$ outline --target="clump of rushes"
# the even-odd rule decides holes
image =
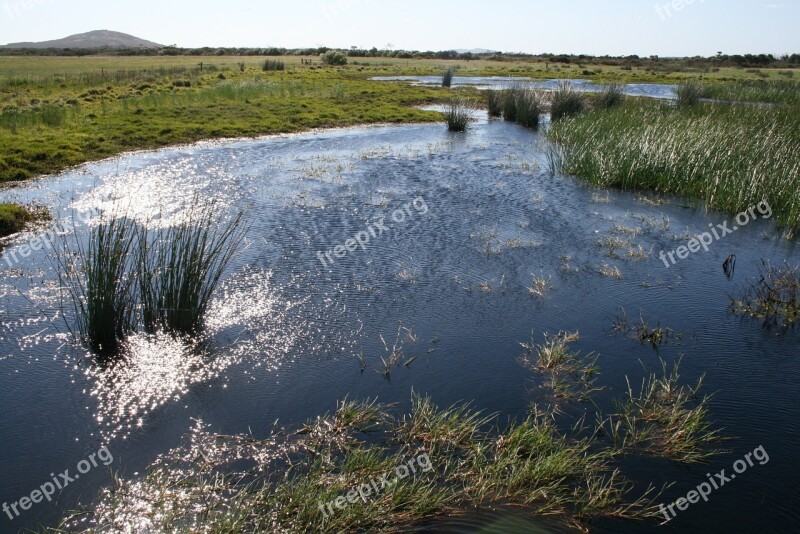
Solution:
[[[449,103],[445,112],[445,118],[448,126],[448,130],[452,132],[462,132],[466,131],[473,120],[472,113],[475,108],[473,103],[460,96],[454,96]]]
[[[544,107],[544,99],[542,93],[521,85],[518,85],[501,90],[498,94],[496,105],[501,110],[505,121],[514,122],[526,127],[534,127],[538,126],[540,117]]]
[[[583,95],[574,90],[570,82],[561,82],[551,96],[551,115],[553,120],[558,120],[562,118],[578,114],[585,110],[585,101]]]
[[[243,216],[241,212],[228,223],[217,221],[213,215],[214,204],[193,210],[184,223],[168,228],[154,231],[140,239],[139,255],[142,314],[145,330],[150,333],[161,331],[184,335],[195,335],[200,331],[212,294],[233,257],[243,236],[242,226]]]
[[[98,355],[105,356],[117,354],[120,344],[136,326],[135,268],[136,264],[135,244],[140,230],[134,222],[126,218],[116,218],[100,222],[92,231],[86,248],[76,238],[74,247],[64,240],[65,253],[59,255],[59,275],[62,287],[66,288],[71,298],[75,311],[77,328],[81,341]],[[71,260],[77,256],[81,261],[77,264]]]
[[[627,399],[617,403],[617,413],[601,423],[601,427],[612,437],[621,449],[642,448],[651,454],[686,463],[704,462],[720,452],[708,446],[722,439],[718,431],[713,429],[708,417],[709,396],[699,399],[698,392],[702,386],[703,378],[693,387],[679,385],[679,361],[668,373],[666,363],[662,361],[662,376],[652,374],[643,380],[640,390],[636,393],[628,381]]]
[[[800,317],[800,266],[792,266],[785,264],[781,267],[777,267],[763,260],[760,272],[759,279],[744,290],[739,298],[732,301],[732,308],[735,313],[746,315],[757,318],[763,321],[765,326],[785,328],[793,326]]]
[[[454,70],[451,66],[444,72],[442,83],[442,87],[451,88],[454,75]]]
[[[694,107],[698,105],[703,94],[703,86],[699,83],[689,79],[687,82],[678,86],[675,90],[677,96],[676,105],[680,108],[687,108]]]
[[[594,102],[595,107],[601,109],[607,109],[621,105],[624,101],[625,98],[623,85],[619,84],[609,84],[599,93],[595,95]]]
[[[496,90],[489,90],[486,92],[487,96],[487,105],[488,113],[489,117],[501,117],[503,112],[503,95],[502,91]]]

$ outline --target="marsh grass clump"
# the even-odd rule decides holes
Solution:
[[[180,335],[196,335],[200,330],[211,298],[223,274],[231,262],[243,235],[242,228],[243,214],[239,213],[229,223],[222,223],[213,217],[213,204],[191,212],[185,222],[169,228],[151,231],[149,235],[142,234],[139,245],[139,267],[141,274],[140,290],[143,322],[146,332],[153,333],[160,330]]]
[[[745,289],[737,299],[732,299],[731,307],[733,312],[761,319],[766,327],[788,328],[794,325],[800,317],[800,266],[791,267],[787,262],[782,266],[775,266],[763,260],[758,280]]]
[[[698,105],[703,94],[703,86],[699,83],[689,79],[687,82],[678,86],[675,90],[677,96],[676,105],[680,108],[690,108]]]
[[[59,275],[62,286],[66,288],[73,303],[79,337],[84,344],[98,354],[104,356],[118,353],[119,345],[136,326],[136,297],[135,293],[136,273],[136,243],[141,231],[134,222],[126,218],[115,218],[102,221],[93,229],[86,248],[77,241],[74,246],[64,239],[64,254],[59,255]],[[80,258],[77,263],[73,261],[73,257]]]
[[[609,417],[602,425],[622,448],[642,448],[651,454],[686,463],[703,463],[721,451],[708,447],[722,440],[720,433],[712,428],[707,407],[710,397],[699,398],[698,393],[703,383],[702,376],[694,387],[679,385],[679,372],[680,362],[675,363],[672,370],[668,373],[666,363],[662,361],[662,375],[651,374],[644,379],[638,392],[633,389],[628,379],[627,399],[617,403],[617,413]]]
[[[442,83],[442,87],[447,88],[451,88],[454,76],[454,71],[453,67],[449,67],[444,73]]]
[[[79,339],[89,348],[102,357],[120,353],[120,344],[141,325],[147,333],[165,332],[178,335],[194,335],[199,333],[212,295],[235,252],[243,234],[241,213],[225,225],[212,216],[212,206],[193,210],[186,222],[166,229],[151,230],[124,216],[102,221],[92,229],[86,246],[76,234],[63,237],[63,253],[58,255],[58,270],[61,283],[71,297]]]
[[[553,151],[552,163],[558,171],[577,176],[596,186],[638,191],[647,190],[661,194],[669,193],[704,201],[707,207],[737,214],[745,207],[765,202],[773,209],[778,223],[793,228],[800,227],[800,205],[796,188],[800,180],[800,164],[796,156],[800,151],[800,114],[789,108],[759,108],[752,106],[699,106],[689,113],[653,103],[628,100],[625,104],[608,110],[596,110],[556,122],[547,134],[557,146]]]
[[[596,365],[598,355],[592,354],[584,355],[570,349],[570,345],[580,339],[578,332],[571,333],[561,332],[555,336],[545,335],[545,344],[537,345],[532,341],[528,344],[521,344],[527,353],[523,360],[524,365],[547,377],[546,385],[557,399],[577,400],[584,401],[588,400],[592,394],[600,390],[594,385],[600,368]]]
[[[612,331],[625,334],[643,343],[649,342],[654,349],[668,342],[681,339],[682,335],[667,327],[662,327],[660,321],[655,327],[651,327],[648,321],[641,314],[638,321],[631,324],[628,319],[626,310],[622,307],[620,313],[613,319]]]
[[[504,100],[502,91],[496,90],[489,90],[486,92],[487,98],[487,108],[489,117],[501,117],[503,113]]]
[[[159,459],[145,474],[126,481],[117,479],[114,487],[104,492],[95,508],[74,515],[61,525],[66,530],[88,532],[132,530],[163,531],[179,524],[191,531],[312,532],[405,531],[424,520],[477,507],[525,506],[532,514],[563,515],[578,527],[598,518],[655,519],[659,512],[648,498],[649,488],[641,497],[630,499],[631,485],[611,464],[614,456],[601,449],[593,434],[580,437],[580,430],[562,434],[550,414],[533,413],[520,422],[506,423],[501,430],[497,415],[484,415],[461,403],[441,410],[430,398],[413,395],[410,413],[398,417],[395,407],[372,402],[341,401],[335,412],[310,421],[298,432],[276,429],[263,441],[249,436],[221,436],[210,433],[199,423],[187,444]],[[383,477],[390,481],[330,513],[324,506]],[[399,466],[407,465],[410,458],[424,459],[408,477],[398,477]]]
[[[444,112],[449,131],[454,132],[465,132],[468,128],[470,123],[474,120],[472,114],[475,108],[474,104],[470,101],[460,96],[454,96],[451,100]]]
[[[599,109],[609,109],[623,104],[625,99],[624,88],[622,84],[613,83],[605,86],[603,90],[594,97],[593,102],[595,107]]]
[[[575,91],[571,83],[567,82],[561,82],[558,87],[551,95],[551,115],[553,120],[556,121],[566,117],[576,115],[584,111],[586,107],[584,96]]]
[[[285,71],[285,62],[278,60],[264,60],[261,64],[262,71]]]
[[[544,97],[542,93],[522,85],[516,85],[496,92],[495,101],[495,111],[500,110],[505,120],[511,122],[515,122],[526,127],[537,127],[544,109]]]

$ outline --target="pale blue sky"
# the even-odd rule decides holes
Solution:
[[[669,7],[673,0],[331,0],[283,1],[139,0],[134,2],[109,0],[0,0],[0,43],[48,40],[96,29],[116,30],[164,44],[184,46],[309,47],[313,46],[383,48],[390,42],[394,48],[425,50],[465,48],[485,48],[508,51],[625,55],[629,54],[670,56],[713,55],[719,50],[728,53],[800,53],[800,0],[676,0],[684,5],[679,11]]]

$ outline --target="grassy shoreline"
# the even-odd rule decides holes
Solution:
[[[800,135],[800,113],[796,106],[763,107],[747,105],[701,104],[681,109],[656,103],[629,100],[626,105],[606,110],[599,109],[555,123],[548,136],[558,145],[552,155],[551,167],[601,187],[616,187],[626,190],[643,190],[674,194],[704,202],[708,207],[736,214],[765,200],[772,206],[777,223],[792,229],[800,228]]]

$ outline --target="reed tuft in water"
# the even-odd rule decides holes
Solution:
[[[140,239],[139,258],[141,276],[140,291],[143,321],[146,332],[166,331],[174,334],[195,335],[201,330],[205,314],[214,291],[233,257],[243,236],[242,227],[243,216],[241,212],[226,224],[213,218],[212,204],[191,212],[188,220],[176,226],[152,231]]]
[[[136,326],[136,297],[135,292],[136,242],[141,230],[134,222],[126,218],[115,218],[101,221],[91,232],[88,244],[85,248],[76,238],[74,246],[68,242],[66,237],[63,243],[64,253],[59,255],[59,275],[62,287],[65,287],[72,301],[79,338],[85,345],[99,355],[111,355],[118,351],[119,345]],[[80,260],[76,263],[72,260],[76,257]]]
[[[443,76],[442,83],[442,87],[451,88],[454,76],[454,69],[450,66],[445,72]]]
[[[765,326],[770,327],[788,328],[796,324],[800,316],[800,266],[791,266],[787,263],[782,266],[775,266],[763,260],[758,280],[753,283],[741,293],[738,299],[732,299],[732,310],[736,313],[757,318],[763,321]]]
[[[460,96],[454,96],[449,103],[445,112],[445,119],[447,123],[449,132],[463,132],[467,130],[470,123],[474,120],[472,114],[475,109],[474,104]]]
[[[584,97],[574,89],[569,82],[561,82],[551,96],[551,116],[554,121],[570,116],[576,115],[582,112],[586,109],[586,105]]]

